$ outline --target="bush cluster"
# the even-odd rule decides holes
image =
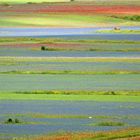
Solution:
[[[15,124],[13,123],[20,123],[20,122],[17,118],[13,119],[12,118],[8,118],[6,122],[6,123],[10,124],[9,123]]]
[[[140,21],[140,15],[127,16],[119,17],[121,16],[113,16],[115,15],[111,16],[114,18],[118,18],[126,20],[136,21]]]

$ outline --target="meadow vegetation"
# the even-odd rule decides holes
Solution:
[[[116,130],[100,132],[94,132],[96,133],[91,132],[87,132],[79,133],[81,132],[73,133],[67,132],[63,133],[65,132],[60,132],[53,135],[49,135],[37,137],[28,138],[24,137],[23,140],[30,140],[28,139],[35,140],[63,140],[61,139],[66,140],[94,140],[92,139],[97,140],[129,140],[127,139],[132,140],[139,140],[140,136],[140,128],[128,128],[126,129]],[[16,139],[18,140],[21,138],[17,139],[19,138]]]
[[[97,94],[98,92],[97,93],[92,95],[93,94],[89,95],[91,94],[88,95],[84,94],[78,94],[80,95],[76,94],[75,95],[73,94],[68,94],[70,95],[64,94],[25,94],[29,92],[21,93],[23,92],[19,93],[21,92],[18,93],[2,92],[0,94],[0,100],[60,100],[65,101],[63,100],[69,101],[73,101],[71,100],[78,101],[97,101],[114,102],[140,102],[140,98],[138,96],[134,95],[133,96],[133,91],[131,95],[130,93],[129,96],[123,95],[123,92],[122,95],[102,95],[104,94],[99,95]],[[139,93],[138,94],[139,96]]]
[[[55,74],[53,75],[60,74],[64,75],[66,74],[71,75],[69,74],[74,75],[72,74],[77,75],[106,75],[110,74],[112,75],[116,74],[114,75],[119,74],[140,74],[140,72],[138,71],[102,71],[104,72],[98,71],[90,71],[86,70],[88,71],[84,71],[68,70],[48,70],[46,71],[10,71],[0,72],[0,74]]]
[[[75,91],[77,90],[64,91],[64,90],[62,91],[58,90],[60,91],[54,90],[49,91],[45,90],[47,91],[39,90],[35,90],[37,91],[21,91],[15,92],[13,93],[22,94],[46,94],[50,95],[48,94],[57,95],[133,95],[138,96],[140,95],[140,91],[87,91],[89,90],[83,91]]]
[[[7,38],[9,37],[2,38],[1,36],[0,41],[0,45],[2,45],[7,44],[7,45],[12,43],[13,44],[19,42],[20,42],[20,44],[32,43],[30,44],[34,43],[36,44],[37,43],[43,44],[44,43],[49,44],[64,43],[72,44],[75,43],[90,44],[100,43],[103,44],[140,44],[140,41],[126,40],[100,40],[84,39],[69,39],[53,38],[37,38],[25,37],[21,37],[13,38],[11,37]]]
[[[106,33],[111,34],[109,33],[114,34],[114,33],[121,34],[140,34],[140,31],[138,30],[98,30],[97,33]]]
[[[140,59],[138,58],[122,57],[109,57],[111,58],[100,57],[96,58],[98,57],[84,57],[86,58],[82,57],[0,57],[0,64],[3,65],[8,65],[5,63],[12,64],[16,64],[18,62],[126,62],[139,63],[140,61]]]
[[[111,121],[106,121],[104,122],[100,122],[96,124],[90,124],[91,127],[92,125],[95,126],[125,126],[126,124],[122,122],[118,122],[114,121],[115,122]]]
[[[23,13],[17,14],[19,13],[12,13],[8,12],[5,14],[0,14],[0,26],[3,27],[79,27],[97,27],[122,26],[139,26],[139,22],[121,18],[111,17],[113,16],[97,15],[99,14],[92,15],[88,15],[72,14],[74,13],[68,14],[56,14],[52,13],[44,14],[37,13],[35,14],[31,13],[27,14]]]
[[[128,20],[135,21],[139,22],[140,20],[140,15],[133,15],[119,16],[115,15],[111,17],[118,18]]]
[[[1,114],[0,116],[2,116],[9,119],[6,120],[9,120],[10,118],[10,123],[12,118],[14,122],[14,119],[16,123],[17,118],[34,118],[39,119],[43,118],[46,119],[44,118],[49,119],[54,119],[58,118],[65,119],[88,119],[92,120],[97,119],[97,122],[98,120],[101,124],[101,120],[105,120],[104,123],[105,121],[108,122],[106,121],[111,122],[118,122],[114,120],[122,120],[126,119],[130,120],[134,119],[136,120],[140,120],[139,115],[110,115],[112,116],[106,115],[89,115],[83,114],[85,115],[69,114],[53,114],[37,113],[30,113],[18,114],[15,113],[11,114]],[[126,108],[129,108],[129,106],[127,107],[126,105]],[[94,122],[95,125],[97,123],[95,122]],[[94,123],[90,124],[87,125],[91,125]]]

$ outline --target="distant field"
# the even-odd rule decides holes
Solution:
[[[2,129],[0,130],[1,137],[13,137],[20,140],[26,140],[26,138],[29,140],[36,139],[34,140],[46,139],[50,140],[50,136],[54,140],[57,136],[62,138],[63,135],[72,136],[75,138],[75,135],[79,136],[79,132],[83,136],[87,136],[88,133],[93,136],[97,135],[98,140],[100,140],[101,136],[106,140],[112,138],[131,137],[140,136],[139,129],[140,122],[139,104],[137,99],[135,100],[131,95],[129,101],[131,102],[126,102],[129,98],[122,96],[108,96],[104,98],[101,96],[91,96],[91,99],[88,100],[88,96],[83,96],[82,98],[78,96],[73,97],[68,95],[64,96],[58,96],[60,95],[52,96],[50,95],[46,96],[42,96],[43,100],[39,96],[39,100],[33,95],[29,96],[25,95],[17,100],[13,99],[14,94],[8,97],[12,100],[0,100],[0,107],[5,109],[1,109],[0,120],[0,125]],[[12,118],[12,122],[8,122],[8,118]],[[101,132],[106,130],[110,132]],[[115,101],[113,103],[111,99]],[[71,138],[66,140],[72,140]],[[57,100],[57,96],[59,100]]]
[[[63,95],[59,94],[61,95],[54,94],[54,95],[49,94],[51,95],[43,94],[26,94],[18,93],[20,94],[12,93],[7,93],[1,92],[0,95],[0,100],[68,100],[68,101],[72,100],[79,101],[77,100],[82,101],[98,101],[115,102],[140,102],[140,98],[138,96],[128,95],[130,96],[122,95]]]
[[[24,57],[20,56],[22,57],[0,57],[0,60],[1,64],[13,64],[19,62],[125,62],[134,63],[138,63],[140,62],[140,58],[136,58],[122,57],[118,58],[114,57],[104,58],[106,57],[84,57],[86,58],[82,57]]]
[[[96,58],[70,58],[51,58],[45,59],[41,58],[17,58],[19,57],[15,58],[11,57],[11,58],[6,57],[4,58],[1,57],[0,60],[0,64],[1,70],[0,68],[0,73],[7,74],[44,74],[66,74],[70,75],[74,74],[79,75],[94,75],[99,74],[101,75],[106,74],[106,75],[110,74],[114,75],[112,74],[140,74],[139,69],[140,71],[140,66],[138,65],[140,60],[140,59],[128,59],[130,58],[122,59],[113,59],[113,57],[110,61],[108,57],[108,59]]]
[[[0,3],[13,3],[13,4],[17,3],[15,4],[19,3],[17,4],[22,3],[33,2],[37,3],[46,2],[68,2],[71,0],[21,0],[23,1],[19,0],[1,0]]]
[[[17,50],[23,50],[30,51],[30,50],[38,52],[52,52],[56,51],[61,52],[66,51],[68,52],[75,51],[84,52],[82,51],[97,52],[129,52],[133,52],[140,51],[140,49],[139,44],[123,44],[123,46],[118,43],[114,44],[115,43],[104,43],[106,44],[101,43],[89,44],[84,43],[86,44],[70,43],[72,44],[66,43],[57,43],[49,44],[42,43],[44,44],[36,43],[37,44],[33,43],[34,44],[26,43],[18,44],[14,43],[10,44],[11,43],[6,44],[4,43],[0,43],[0,50],[2,51],[4,46],[5,49],[11,48],[16,51]]]
[[[124,1],[120,0],[106,0],[102,1],[96,0],[75,0],[75,2],[70,2],[72,3],[77,3],[81,2],[79,3],[84,2],[82,3],[86,2],[87,4],[87,2],[98,5],[112,5],[116,4],[120,5],[118,4],[129,5],[136,5],[140,4],[139,1],[140,0],[132,0],[134,1],[130,0],[122,0]],[[0,2],[3,3],[10,3],[17,4],[22,3],[33,2],[37,3],[46,2],[69,2],[71,1],[69,0],[22,0],[24,1],[16,0],[1,0]]]
[[[128,20],[116,18],[108,16],[88,15],[84,15],[66,14],[31,14],[31,13],[27,15],[28,14],[20,14],[14,13],[16,14],[9,13],[5,13],[7,14],[0,14],[0,26],[3,27],[16,27],[20,26],[25,27],[29,26],[30,27],[37,27],[35,26],[44,27],[93,27],[100,26],[98,27],[111,26],[135,26],[139,25],[139,22]]]
[[[118,140],[139,140],[140,138],[140,128],[132,128],[128,129],[124,129],[120,130],[103,132],[89,133],[88,132],[82,133],[64,133],[56,134],[49,136],[46,135],[31,139],[34,140],[42,140],[40,139],[46,140],[50,140],[55,139],[53,140],[61,139],[74,140],[78,139],[78,140],[82,139],[93,140],[93,139],[98,140],[107,140],[111,139]],[[29,140],[32,138],[25,138],[25,140]],[[20,138],[18,139],[20,140]]]
[[[20,27],[18,26],[25,27],[25,26],[32,27],[93,27],[100,26],[98,27],[115,26],[136,26],[140,25],[138,16],[137,19],[133,19],[133,17],[125,18],[119,17],[120,15],[123,16],[132,16],[136,15],[139,16],[140,14],[140,9],[138,1],[134,2],[128,1],[130,0],[124,1],[116,1],[118,0],[113,1],[113,0],[104,2],[95,0],[88,2],[80,2],[82,1],[71,2],[68,0],[67,2],[55,3],[48,4],[47,2],[42,4],[30,4],[33,2],[46,2],[42,0],[41,1],[33,0],[29,1],[27,0],[20,2],[22,1],[16,0],[11,1],[9,0],[1,0],[0,3],[1,3],[0,8],[0,26],[3,27]],[[10,5],[10,3],[15,4],[25,3],[22,5]],[[28,2],[30,3],[28,4],[24,4]],[[120,5],[116,5],[117,2]],[[113,15],[117,15],[117,17],[115,16]],[[52,2],[54,1],[49,1]],[[112,5],[114,6],[109,6]]]
[[[140,30],[134,30],[136,31],[132,30],[116,30],[118,31],[112,30],[100,30],[96,32],[101,33],[107,33],[111,34],[109,33],[114,34],[114,33],[117,34],[140,34]]]
[[[140,51],[140,46],[139,48],[140,41],[135,41],[115,40],[88,40],[84,39],[78,40],[66,39],[60,38],[62,39],[56,38],[26,38],[23,37],[19,38],[0,38],[0,49],[1,51],[0,56],[2,52],[3,51],[5,50],[8,54],[8,49],[11,50],[11,49],[16,51],[19,50],[30,52],[30,51],[37,52],[52,52],[56,51],[60,52],[67,51],[74,51],[85,52],[83,51],[96,52],[133,52]],[[19,41],[20,39],[20,43]]]
[[[139,80],[140,74],[121,74],[115,75],[109,74],[105,74],[99,75],[101,74],[93,75],[86,75],[70,74],[72,75],[66,74],[45,74],[47,75],[39,74],[0,74],[0,82],[1,80],[0,89],[2,91],[23,91],[42,90],[93,90],[97,91],[100,90],[104,91],[121,90],[127,90],[131,91],[136,90],[140,90],[139,83],[140,85],[140,78]]]
[[[140,43],[139,39],[138,41],[132,40],[105,40],[99,39],[101,40],[87,39],[86,38],[84,39],[79,38],[73,39],[70,38],[68,39],[57,37],[47,38],[43,38],[35,37],[37,38],[29,37],[20,37],[16,38],[12,37],[1,37],[0,40],[0,47],[4,46],[2,45],[7,45],[7,47],[10,43],[10,46],[15,45],[15,47],[19,45],[18,44],[22,46],[22,44],[29,44],[27,45],[32,44],[30,45],[35,44],[49,44],[51,45],[56,44],[60,45],[62,44],[72,46],[73,44],[77,45],[81,44],[82,45],[96,45],[98,44],[103,45],[105,45],[103,44],[108,45],[136,45],[134,44],[139,45]]]
[[[86,15],[87,14],[89,15],[94,14],[113,15],[111,14],[118,15],[120,14],[125,15],[140,15],[140,7],[138,6],[129,6],[125,5],[117,6],[119,5],[108,6],[100,5],[102,6],[95,5],[91,5],[93,4],[87,5],[88,4],[82,5],[84,4],[79,3],[79,5],[69,5],[68,3],[64,3],[64,5],[52,4],[48,4],[44,3],[46,4],[30,4],[18,5],[8,6],[0,5],[0,12],[17,12],[32,13],[30,12],[37,13],[58,13],[64,14],[65,13],[69,14],[74,13]]]

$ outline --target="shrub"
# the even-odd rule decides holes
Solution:
[[[117,94],[113,91],[111,91],[111,95],[115,95]]]
[[[34,2],[27,2],[27,4],[37,4]]]
[[[13,120],[11,118],[7,118],[9,119],[5,122],[8,123],[13,123]]]
[[[16,123],[20,123],[20,121],[16,118],[14,121],[12,118],[8,118],[8,120],[4,123],[9,123],[7,124],[11,123],[13,124]]]
[[[5,6],[9,6],[11,5],[7,3],[3,3],[0,5]]]
[[[16,117],[15,122],[16,123],[20,123],[20,122]]]
[[[96,125],[98,126],[122,126],[126,125],[122,122],[118,122],[109,121],[105,122],[101,122]]]
[[[45,46],[42,46],[41,49],[42,51],[46,50]]]

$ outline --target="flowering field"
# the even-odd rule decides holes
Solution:
[[[56,0],[0,0],[0,140],[88,140],[139,140],[140,138],[140,45],[140,0],[92,0],[88,1],[82,0],[64,0],[60,1]]]

